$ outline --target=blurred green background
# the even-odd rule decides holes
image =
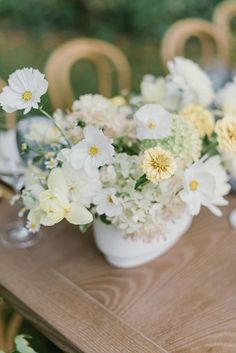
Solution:
[[[159,53],[160,41],[167,28],[177,20],[187,17],[203,17],[210,20],[214,7],[221,1],[217,0],[0,0],[0,76],[6,79],[13,70],[26,66],[32,66],[43,70],[48,56],[51,51],[66,40],[77,37],[93,37],[110,41],[122,49],[127,56],[132,66],[133,90],[137,91],[142,77],[145,73],[161,74],[162,70]],[[77,95],[88,92],[96,92],[96,82],[94,72],[89,64],[83,62],[76,66],[75,85]]]
[[[177,20],[187,17],[200,17],[210,20],[214,8],[221,0],[0,0],[0,76],[6,80],[9,74],[18,68],[32,66],[43,71],[49,54],[58,46],[67,40],[78,37],[92,37],[102,39],[114,43],[125,53],[131,63],[133,84],[132,90],[137,91],[142,77],[146,72],[158,75],[163,71],[160,60],[160,45],[161,39],[167,28]],[[76,74],[74,79],[77,97],[81,93],[96,92],[96,81],[94,72],[89,64],[82,62],[75,69]],[[26,321],[21,329],[21,333],[33,335],[33,346],[40,353],[46,353],[61,352],[48,341]]]

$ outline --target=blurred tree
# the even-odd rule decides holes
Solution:
[[[155,40],[160,39],[167,27],[180,18],[189,17],[203,17],[209,19],[215,6],[221,0],[208,0],[206,5],[206,0],[109,0],[4,0],[0,0],[0,12],[1,26],[22,28],[29,29],[34,33],[40,33],[48,30],[67,31],[75,31],[85,35],[96,36],[112,40],[116,37],[124,34],[141,38],[149,38],[149,40]]]

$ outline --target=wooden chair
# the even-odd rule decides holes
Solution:
[[[46,76],[49,82],[49,94],[53,108],[70,108],[73,101],[73,94],[70,79],[70,73],[73,65],[79,60],[88,60],[95,66],[98,78],[99,92],[103,95],[108,97],[111,96],[112,86],[112,78],[111,63],[116,70],[119,89],[130,89],[131,77],[131,72],[129,64],[123,53],[115,46],[104,41],[93,39],[74,39],[58,47],[50,56],[45,68]]]
[[[220,30],[213,24],[207,21],[201,19],[191,18],[178,21],[171,26],[165,34],[161,44],[161,58],[164,66],[166,66],[167,62],[172,59],[176,56],[184,56],[185,50],[186,45],[188,40],[192,37],[197,37],[201,45],[202,53],[202,65],[208,65],[212,59],[212,50],[210,50],[212,46],[212,42],[214,43],[219,57],[227,68],[229,64],[229,48],[228,44]]]
[[[213,13],[213,21],[215,24],[219,29],[224,34],[226,38],[229,36],[230,32],[230,22],[235,15],[236,17],[236,1],[234,0],[229,0],[218,4],[215,8],[214,12]]]
[[[2,304],[0,304],[0,351],[3,351],[7,353],[14,351],[14,340],[15,336],[19,333],[20,326],[21,326],[23,321],[23,317],[18,313],[14,311],[10,318],[7,325],[6,326],[5,319],[5,313],[8,308],[9,310],[9,305],[5,303]]]

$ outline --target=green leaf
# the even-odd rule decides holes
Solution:
[[[108,217],[104,214],[102,215],[100,215],[100,220],[104,223],[108,225],[112,224],[111,223],[111,221],[106,218]]]
[[[140,190],[142,187],[150,182],[147,178],[145,174],[141,176],[136,182],[135,186],[135,190],[139,190],[138,189]]]
[[[86,124],[83,120],[78,120],[77,125],[78,126],[82,128],[83,128],[87,125]]]
[[[28,343],[27,339],[31,339],[31,337],[26,335],[19,335],[15,337],[15,339],[16,351],[20,353],[36,353],[36,351],[32,348],[29,345],[29,341]]]
[[[83,234],[84,233],[90,228],[91,224],[90,222],[89,224],[79,225],[80,230]]]

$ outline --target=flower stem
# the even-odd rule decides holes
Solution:
[[[65,140],[69,148],[70,147],[71,149],[71,145],[70,142],[65,135],[65,133],[63,131],[58,125],[55,121],[54,118],[43,109],[40,106],[39,110],[41,113],[45,115],[48,119],[52,121],[52,122],[59,131],[60,132],[62,136]]]

